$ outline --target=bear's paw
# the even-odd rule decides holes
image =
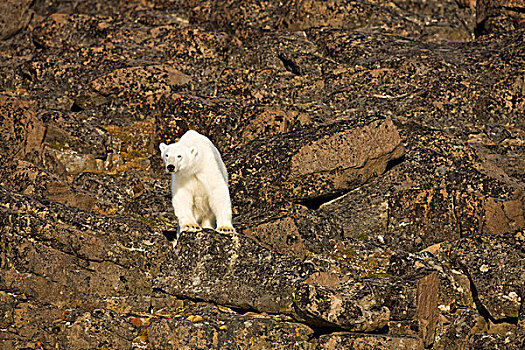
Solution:
[[[233,227],[225,226],[220,226],[222,227],[217,227],[216,231],[220,233],[227,234],[231,235],[236,233],[235,229]]]
[[[197,224],[186,224],[181,227],[181,231],[192,232],[197,232],[202,231],[202,228]]]

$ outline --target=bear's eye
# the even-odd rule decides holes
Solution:
[[[177,155],[177,158],[182,158],[182,156],[181,155]]]

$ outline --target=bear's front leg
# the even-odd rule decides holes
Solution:
[[[193,214],[192,208],[194,204],[193,201],[193,195],[185,191],[177,191],[173,196],[172,200],[172,204],[177,218],[180,231],[197,232],[202,230],[201,226],[197,222]]]
[[[228,189],[226,183],[222,186],[218,186],[211,191],[211,195],[209,199],[210,207],[216,218],[216,224],[217,226],[216,231],[220,233],[230,234],[234,234],[236,232],[232,224],[232,216],[231,203]]]

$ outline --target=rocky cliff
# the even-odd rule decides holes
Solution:
[[[1,349],[519,349],[525,347],[525,193],[525,26],[523,1],[379,0],[201,1],[136,0],[124,1],[7,0],[0,4],[0,345]],[[157,149],[160,142],[173,142],[190,128],[207,135],[219,148],[228,167],[237,234],[229,236],[209,231],[182,234],[176,246],[172,245],[176,224],[170,203],[169,178],[163,173]]]

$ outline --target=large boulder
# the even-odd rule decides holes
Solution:
[[[229,169],[234,203],[246,213],[262,204],[272,206],[285,202],[310,203],[320,198],[333,197],[348,191],[383,173],[390,162],[394,161],[403,155],[404,149],[397,131],[390,118],[372,117],[339,122],[316,128],[256,140],[225,153],[226,163]]]

